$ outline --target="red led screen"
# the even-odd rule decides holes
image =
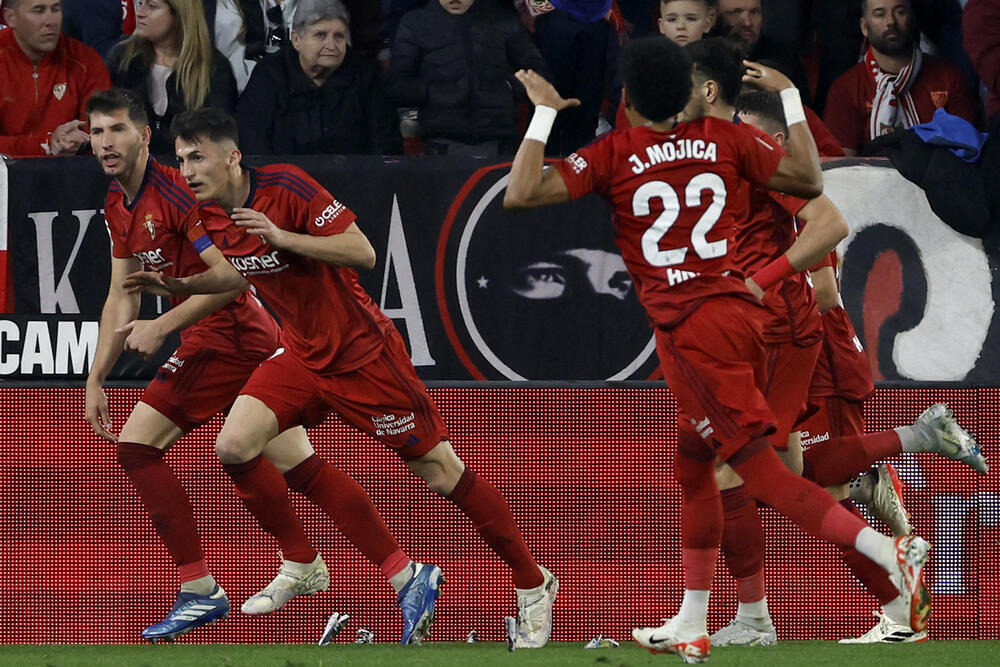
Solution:
[[[481,388],[433,389],[462,458],[504,491],[539,561],[557,573],[562,583],[554,631],[555,640],[584,640],[601,633],[623,640],[635,624],[652,624],[677,610],[682,586],[679,558],[678,489],[670,477],[675,405],[666,389]],[[0,590],[0,643],[129,643],[168,610],[177,584],[173,567],[114,457],[113,448],[92,435],[82,416],[83,390],[0,388],[0,569],[6,578]],[[187,642],[315,642],[332,610],[350,614],[352,620],[337,641],[352,641],[359,626],[374,630],[377,641],[398,641],[400,622],[391,590],[374,566],[363,560],[318,512],[296,500],[309,532],[332,570],[332,590],[307,599],[295,599],[274,616],[249,618],[236,611],[244,599],[269,581],[279,565],[276,544],[258,527],[236,498],[213,453],[212,440],[221,423],[217,420],[179,443],[168,456],[191,493],[211,567],[235,605],[229,620],[186,635]],[[333,421],[311,432],[318,451],[365,485],[404,549],[414,558],[442,565],[446,578],[432,639],[461,640],[473,629],[488,641],[501,639],[502,616],[515,612],[513,591],[505,568],[478,539],[471,526],[448,502],[430,493],[391,454]],[[932,638],[1000,638],[1000,587],[998,583],[1000,499],[995,475],[985,481],[958,465],[920,454],[899,461],[916,530],[936,544],[929,576],[936,599]],[[876,603],[848,575],[832,547],[815,542],[766,510],[769,599],[780,636],[787,639],[838,638],[868,630]],[[944,399],[990,449],[997,440],[1000,390],[906,390],[881,390],[868,406],[869,429],[878,430],[911,422],[928,403]],[[735,609],[734,590],[721,566],[713,598],[710,628],[726,623]],[[110,390],[115,425],[120,428],[139,390]]]

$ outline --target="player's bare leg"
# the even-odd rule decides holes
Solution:
[[[180,591],[173,608],[164,620],[144,629],[141,636],[151,641],[168,641],[181,634],[225,617],[231,609],[225,593],[210,574],[201,546],[191,504],[186,492],[173,471],[161,457],[183,434],[183,430],[147,403],[138,402],[120,432],[117,446],[118,460],[138,493],[160,536],[178,568],[181,581]]]
[[[517,636],[513,646],[517,648],[533,648],[542,646],[548,641],[552,628],[552,611],[559,585],[555,576],[535,562],[524,540],[505,499],[490,482],[480,477],[462,462],[448,441],[443,441],[422,457],[406,462],[412,472],[427,483],[430,489],[450,500],[470,518],[482,538],[511,569],[518,600]]]

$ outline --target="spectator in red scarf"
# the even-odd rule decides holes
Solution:
[[[953,66],[942,60],[921,52],[916,37],[916,26],[910,0],[862,0],[861,30],[870,45],[862,61],[835,80],[828,94],[824,120],[849,155],[856,155],[871,140],[895,130],[930,121],[937,108],[941,108],[974,124],[978,124],[978,109],[976,100],[960,72]]]

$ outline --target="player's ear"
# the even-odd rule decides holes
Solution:
[[[236,166],[242,163],[242,154],[239,148],[233,148],[230,154],[228,162],[230,166]]]
[[[706,21],[705,26],[705,34],[711,31],[715,26],[718,16],[716,8],[712,6],[708,8]]]
[[[703,83],[703,92],[705,99],[709,104],[713,104],[719,97],[719,90],[717,82],[712,80],[708,80]]]
[[[140,133],[142,138],[142,143],[147,146],[150,144],[152,132],[151,128],[148,124],[143,126]]]

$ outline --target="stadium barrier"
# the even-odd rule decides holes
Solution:
[[[508,166],[448,158],[302,157],[298,162],[354,211],[377,251],[379,265],[361,275],[364,286],[406,336],[417,371],[426,380],[613,380],[644,380],[657,376],[650,329],[612,239],[608,210],[597,197],[514,215],[502,210],[501,202]],[[874,165],[837,160],[826,164],[826,193],[843,211],[853,230],[842,246],[844,299],[879,380],[963,382],[975,386],[994,386],[1000,376],[1000,334],[997,330],[998,255],[985,253],[981,242],[955,233],[932,214],[921,191],[882,161]],[[13,160],[6,168],[10,191],[6,210],[13,297],[7,315],[0,317],[0,378],[15,380],[82,380],[96,348],[97,326],[109,279],[109,245],[101,211],[107,181],[95,161],[76,158]],[[157,365],[128,356],[113,370],[112,379],[149,379]],[[142,313],[150,317],[165,308],[161,299],[149,298]]]
[[[676,404],[662,388],[503,388],[483,386],[431,389],[448,422],[456,448],[469,465],[498,485],[507,498],[536,556],[562,579],[554,632],[555,640],[584,641],[600,633],[624,641],[634,625],[654,623],[677,609],[682,591],[678,521],[679,491],[671,476]],[[0,643],[129,643],[169,608],[177,583],[171,562],[115,458],[113,446],[95,438],[82,418],[83,390],[50,388],[0,388],[0,568],[7,578],[0,592]],[[508,571],[477,537],[469,522],[448,502],[430,493],[396,458],[366,438],[332,420],[310,433],[319,452],[361,482],[410,556],[442,566],[446,579],[432,639],[460,641],[473,629],[486,640],[501,640],[502,616],[516,612]],[[897,460],[917,532],[935,543],[929,575],[934,598],[931,638],[1000,639],[1000,541],[1000,497],[996,474],[984,479],[962,466],[927,455],[906,455]],[[352,616],[339,641],[352,641],[359,626],[375,631],[377,641],[397,641],[401,625],[390,587],[322,516],[295,497],[307,530],[331,568],[331,591],[293,602],[275,615],[250,618],[235,610],[228,620],[185,637],[189,642],[315,642],[333,610]],[[782,639],[836,639],[868,630],[877,603],[852,580],[831,546],[820,544],[766,510],[768,598]],[[191,493],[210,565],[236,607],[270,580],[279,565],[276,543],[254,524],[213,456],[212,441],[221,423],[219,418],[181,441],[167,457]],[[884,429],[912,421],[929,402],[948,399],[961,419],[989,443],[997,442],[998,389],[879,390],[866,409],[871,430]],[[734,589],[720,564],[712,600],[711,628],[726,623],[735,610]],[[120,426],[138,395],[137,388],[110,391],[114,424]]]

